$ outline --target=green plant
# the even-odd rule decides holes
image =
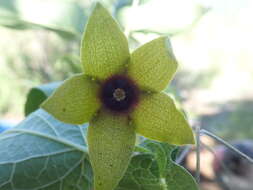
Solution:
[[[85,189],[107,190],[118,189],[198,189],[192,176],[180,166],[174,163],[176,146],[167,144],[170,143],[180,145],[194,143],[193,133],[182,113],[178,110],[172,98],[160,91],[164,90],[176,71],[177,65],[168,40],[164,37],[154,40],[139,48],[130,56],[126,39],[111,16],[101,5],[97,4],[88,22],[81,49],[81,62],[85,69],[85,74],[77,74],[61,84],[54,84],[50,86],[44,86],[33,89],[28,96],[25,111],[29,117],[16,127],[0,135],[1,147],[0,169],[4,171],[1,175],[0,189]],[[148,137],[162,142],[146,140],[135,146],[136,132]],[[57,120],[41,109],[33,111],[45,100],[41,107],[54,116]],[[90,126],[86,136],[87,125],[81,125],[89,121]],[[51,93],[52,97],[47,98]]]
[[[81,62],[85,70],[84,74],[79,74],[74,76],[67,80],[57,89],[53,95],[42,104],[42,108],[64,123],[81,124],[89,122],[89,128],[87,137],[89,148],[89,154],[94,174],[94,188],[98,190],[109,190],[115,188],[124,174],[132,154],[136,137],[135,132],[149,138],[169,143],[181,145],[194,143],[194,139],[192,131],[184,117],[177,109],[172,99],[164,93],[159,92],[164,90],[177,68],[177,64],[167,38],[163,37],[154,40],[139,48],[130,56],[126,38],[120,30],[117,24],[111,17],[109,13],[98,3],[94,9],[87,24],[81,47]]]
[[[125,38],[115,22],[103,7],[98,4],[89,20],[82,44],[81,53],[81,60],[74,54],[83,29],[82,26],[86,20],[78,4],[72,4],[56,0],[55,8],[59,8],[61,13],[74,14],[68,18],[75,20],[64,27],[62,22],[55,22],[41,23],[30,20],[20,8],[14,6],[14,1],[4,1],[0,8],[7,7],[8,11],[1,12],[0,25],[17,29],[43,29],[52,31],[61,36],[64,41],[74,41],[74,49],[70,42],[59,58],[53,51],[47,51],[50,62],[57,62],[54,66],[57,74],[51,74],[55,71],[45,66],[43,61],[34,68],[42,72],[41,81],[46,82],[67,77],[69,73],[80,73],[80,67],[77,63],[81,62],[84,69],[84,74],[78,74],[63,82],[51,83],[32,88],[28,94],[25,106],[25,114],[27,118],[17,126],[0,135],[0,190],[33,190],[37,189],[50,190],[62,189],[71,190],[112,190],[167,190],[171,189],[182,190],[198,190],[199,174],[197,170],[196,182],[185,169],[176,163],[183,154],[177,159],[179,147],[171,144],[181,145],[193,142],[193,134],[177,103],[164,93],[160,93],[172,78],[177,66],[177,64],[168,41],[165,37],[161,37],[146,44],[129,55],[128,46]],[[206,130],[196,127],[197,169],[199,170],[200,135],[210,136],[252,163],[252,159],[239,151],[225,141]],[[15,62],[15,58],[11,58],[8,63],[11,69],[16,70],[16,74],[34,76],[33,67],[31,58],[24,53],[22,57],[25,64],[24,71]],[[132,95],[127,105],[108,103],[107,91],[118,103]],[[159,141],[150,140],[139,135],[135,144],[135,132]],[[8,72],[4,71],[7,77],[1,77],[6,81],[10,80]],[[6,84],[0,88],[13,90]],[[160,33],[156,31],[141,31],[145,33]],[[133,38],[131,31],[128,38]],[[44,102],[42,106],[45,110],[38,108]],[[205,75],[199,77],[205,79]],[[189,83],[185,87],[189,87]]]

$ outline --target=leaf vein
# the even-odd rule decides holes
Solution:
[[[70,147],[75,148],[75,149],[85,153],[87,153],[87,148],[84,147],[80,145],[75,144],[69,141],[63,139],[59,137],[57,138],[54,137],[56,136],[46,135],[45,134],[35,131],[37,132],[30,130],[25,129],[21,129],[15,128],[17,129],[12,129],[7,131],[6,133],[18,132],[23,133],[31,134],[32,135],[41,137],[46,138],[50,140],[54,141],[58,143],[61,143]]]

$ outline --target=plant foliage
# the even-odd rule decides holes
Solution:
[[[93,174],[87,151],[86,136],[86,125],[75,125],[65,124],[55,119],[43,110],[39,109],[31,114],[21,123],[17,126],[8,130],[0,135],[0,190],[14,190],[18,189],[33,190],[37,189],[46,190],[55,190],[59,189],[74,190],[92,190]],[[149,140],[145,140],[136,149],[125,175],[115,190],[163,190],[167,189],[186,190],[194,190],[198,189],[193,177],[184,169],[180,166],[174,163],[170,156],[176,147],[165,143],[160,143]]]

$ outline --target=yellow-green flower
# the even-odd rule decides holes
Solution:
[[[94,173],[94,190],[111,190],[115,188],[122,177],[127,167],[135,145],[136,133],[155,140],[179,145],[195,143],[192,131],[182,113],[176,107],[172,99],[167,95],[160,91],[164,90],[172,78],[177,68],[177,63],[173,54],[169,40],[165,37],[161,37],[150,42],[135,50],[130,56],[127,40],[118,25],[108,12],[98,3],[94,9],[88,21],[82,42],[81,49],[81,62],[85,73],[76,75],[65,81],[47,101],[41,106],[56,118],[66,123],[79,124],[89,122],[88,135],[88,140],[89,154]]]

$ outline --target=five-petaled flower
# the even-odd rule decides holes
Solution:
[[[130,56],[127,40],[115,21],[104,7],[97,3],[88,21],[81,45],[81,60],[84,70],[84,74],[78,74],[65,81],[45,103],[41,106],[59,120],[67,123],[78,124],[89,122],[88,134],[87,136],[90,160],[94,171],[94,190],[111,190],[116,187],[123,175],[127,167],[135,146],[136,133],[151,139],[178,145],[195,143],[192,131],[182,113],[176,107],[172,99],[167,95],[160,91],[164,90],[172,78],[177,68],[177,63],[172,51],[169,41],[166,37],[161,37],[150,42],[135,50]]]

